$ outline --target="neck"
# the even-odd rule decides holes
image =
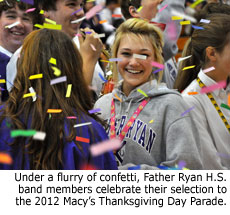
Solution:
[[[122,90],[123,92],[127,97],[130,93],[135,87],[133,87],[129,85],[128,85],[124,82],[123,81]]]

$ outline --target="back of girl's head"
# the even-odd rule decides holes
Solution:
[[[62,160],[63,139],[73,142],[76,135],[73,127],[74,121],[66,121],[67,116],[77,115],[78,123],[88,114],[88,110],[93,108],[91,103],[89,91],[83,77],[82,66],[82,58],[77,48],[66,34],[60,31],[44,29],[41,30],[36,30],[26,37],[21,52],[17,67],[18,71],[10,96],[5,106],[1,121],[5,118],[11,120],[11,129],[33,129],[37,131],[43,131],[47,133],[45,140],[39,143],[30,137],[26,146],[28,153],[31,154],[31,169],[59,169]],[[14,138],[13,146],[25,148],[26,138]],[[34,90],[38,99],[34,103],[31,97],[23,98],[24,94],[30,93],[29,89],[31,86]],[[57,84],[51,85],[50,81],[59,77],[63,77],[66,76],[66,81]],[[47,112],[48,109],[62,109],[61,113],[50,116]],[[66,95],[68,84],[72,84],[71,96],[67,98]],[[29,77],[38,74],[43,74],[42,78],[30,80]],[[61,71],[61,75],[57,77],[54,73],[55,67]],[[56,65],[49,62],[51,58],[56,59]],[[65,128],[70,132],[66,135]]]
[[[210,24],[204,23],[200,23],[199,26],[204,28],[203,30],[195,29],[191,37],[188,41],[183,51],[182,56],[183,57],[192,55],[192,57],[182,61],[179,67],[178,76],[175,83],[174,88],[179,90],[180,92],[184,90],[197,76],[201,68],[204,68],[208,61],[206,54],[206,47],[210,46],[214,47],[220,54],[224,48],[226,44],[230,42],[230,15],[222,14],[213,14],[206,17],[206,19],[210,20]],[[183,67],[192,66],[195,65],[193,69],[183,71]]]
[[[134,6],[137,10],[141,5],[141,1],[143,0],[121,0],[120,2],[122,15],[126,18],[124,19],[127,19],[132,18],[131,13],[130,15],[129,8],[130,6]]]
[[[155,61],[161,63],[162,65],[163,61],[162,52],[163,42],[163,38],[161,30],[153,24],[151,24],[148,22],[141,19],[136,18],[132,18],[127,20],[120,25],[116,32],[115,39],[112,49],[112,56],[116,59],[120,43],[122,39],[125,35],[133,35],[137,37],[141,40],[149,40],[152,45],[154,52]],[[114,70],[114,79],[117,80],[118,71],[116,69],[116,65],[113,66]],[[160,77],[157,79],[161,79],[162,75],[163,72],[159,72],[157,76],[158,77]],[[152,77],[155,78],[157,77]]]

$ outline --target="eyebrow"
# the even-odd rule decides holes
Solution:
[[[152,51],[149,49],[140,49],[140,51]],[[120,50],[124,50],[131,51],[131,49],[127,48],[123,48]]]

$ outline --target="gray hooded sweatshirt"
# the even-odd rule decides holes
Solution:
[[[116,115],[115,119],[116,135],[118,136],[141,102],[145,99],[144,95],[136,90],[140,89],[143,91],[151,98],[148,104],[147,104],[129,129],[123,141],[123,145],[116,153],[116,158],[120,169],[126,169],[133,166],[140,165],[141,169],[157,169],[158,165],[169,167],[174,167],[181,161],[186,161],[186,168],[193,169],[202,169],[203,167],[200,155],[200,143],[198,133],[189,112],[183,116],[180,115],[191,107],[187,107],[180,94],[174,90],[170,90],[164,85],[157,85],[156,79],[142,85],[131,91],[127,98],[122,91],[122,83],[119,84],[118,88],[114,89],[112,93],[104,95],[95,103],[95,108],[101,108],[101,118],[107,121],[108,125],[107,132],[110,136],[110,125],[111,99],[114,98]],[[117,96],[123,101],[121,103],[116,96]]]

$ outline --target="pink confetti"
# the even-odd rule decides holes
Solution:
[[[79,33],[75,34],[75,36],[81,37],[83,36]]]
[[[212,67],[208,68],[204,70],[203,69],[203,73],[205,73],[209,72],[216,69],[214,68],[216,67]]]
[[[95,15],[95,14],[103,9],[103,6],[99,4],[95,6],[89,11],[85,14],[86,19],[89,19]]]
[[[69,119],[77,119],[77,117],[75,116],[69,116],[65,118]]]
[[[94,52],[95,50],[96,52],[96,49],[94,45],[92,44],[90,44],[90,45]]]
[[[152,60],[151,64],[152,66],[162,69],[164,69],[164,65],[157,62],[153,62]]]
[[[203,87],[200,92],[202,94],[203,94],[214,91],[215,90],[226,87],[226,81],[221,81],[216,84],[211,85],[206,87]]]
[[[111,150],[115,150],[119,149],[122,145],[122,143],[119,139],[115,139],[115,138],[110,140],[104,141],[102,142],[97,144],[93,144],[90,148],[90,151],[93,156],[97,156],[102,154],[106,152]]]
[[[167,29],[167,34],[169,39],[172,40],[177,40],[177,33],[176,26],[175,22],[171,21],[166,25],[168,26]]]
[[[35,8],[31,8],[27,10],[26,9],[26,13],[32,12],[37,9]]]
[[[159,10],[158,12],[160,12],[164,10],[168,5],[169,4],[166,5],[160,9]]]

